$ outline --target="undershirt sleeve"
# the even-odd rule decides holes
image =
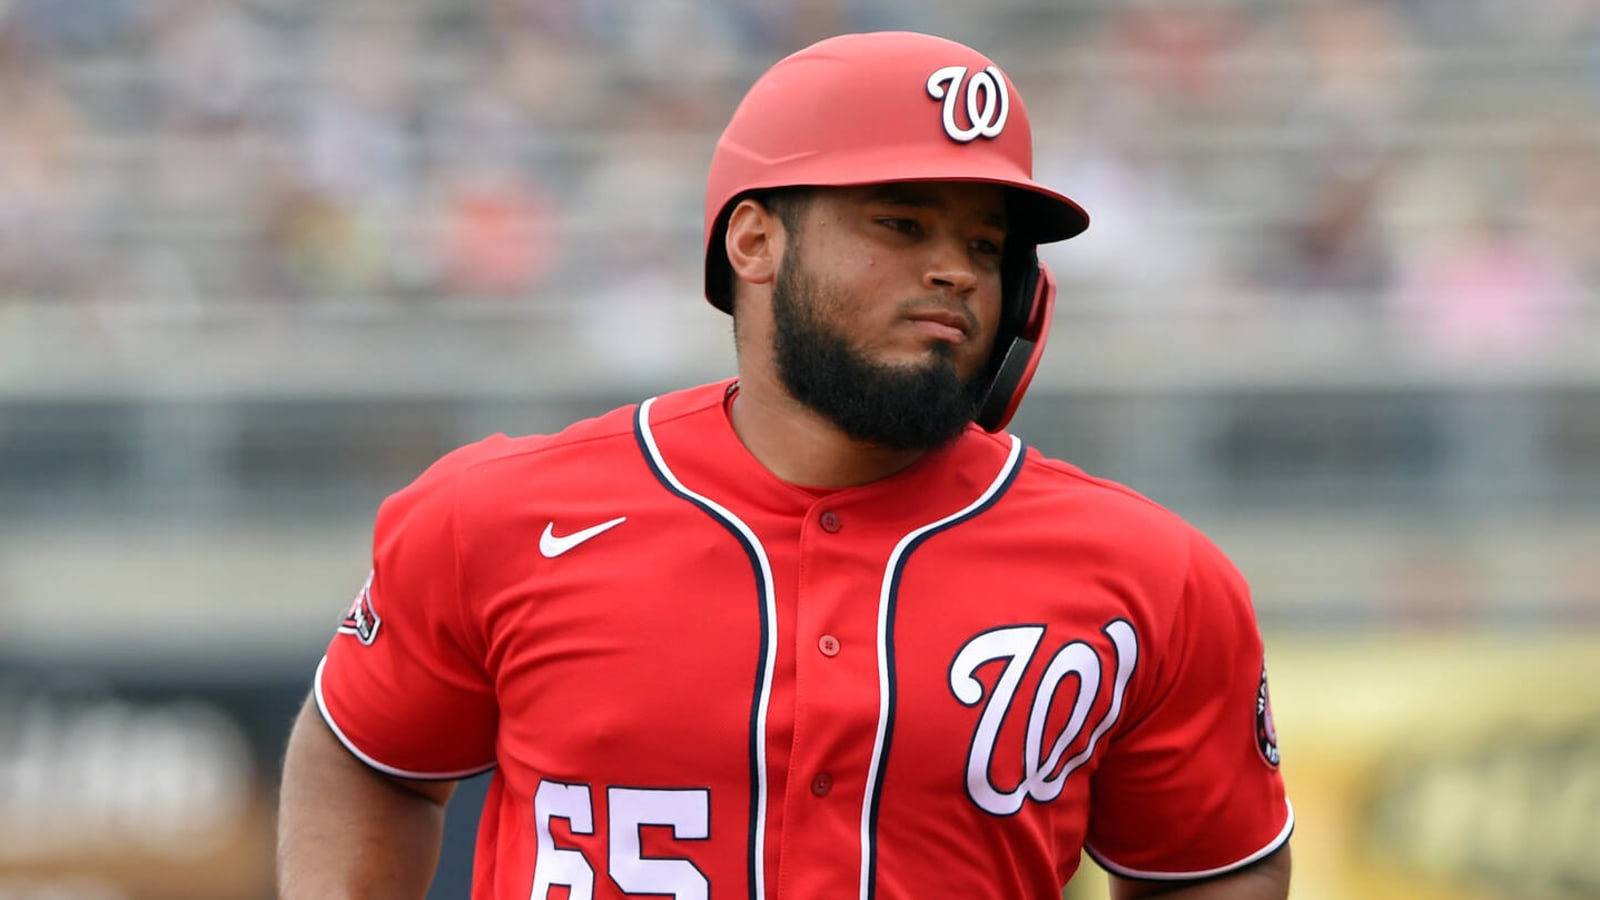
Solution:
[[[1087,848],[1091,856],[1108,871],[1127,877],[1157,880],[1193,879],[1223,874],[1265,857],[1286,843],[1294,822],[1278,766],[1276,738],[1266,687],[1263,647],[1245,579],[1204,535],[1191,531],[1190,560],[1181,598],[1164,647],[1153,657],[1155,681],[1142,708],[1135,710],[1093,777]]]
[[[423,779],[454,779],[476,774],[494,766],[497,716],[493,684],[485,670],[482,634],[472,625],[461,586],[459,495],[465,450],[443,458],[410,485],[383,501],[376,518],[371,575],[333,638],[317,671],[314,695],[325,720],[348,749],[371,767],[392,775]]]

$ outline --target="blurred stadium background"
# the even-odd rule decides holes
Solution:
[[[1015,429],[1038,447],[1142,490],[1212,532],[1252,580],[1269,648],[1287,775],[1298,812],[1295,899],[1600,897],[1600,1],[1583,0],[459,0],[0,0],[0,897],[4,900],[256,900],[270,896],[272,788],[283,735],[331,630],[362,581],[374,506],[446,449],[492,432],[539,432],[655,391],[731,372],[726,323],[699,299],[700,188],[714,135],[758,70],[790,50],[839,29],[914,28],[961,38],[1001,60],[1030,101],[1042,178],[1084,201],[1097,221],[1085,236],[1048,253],[1064,285],[1050,351]],[[453,819],[446,873],[466,877],[473,786]],[[1071,896],[1105,896],[1090,874]]]

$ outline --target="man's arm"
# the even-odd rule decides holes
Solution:
[[[1110,875],[1112,900],[1133,900],[1137,898],[1158,897],[1174,900],[1287,900],[1290,879],[1291,863],[1289,846],[1285,845],[1269,856],[1245,868],[1221,877],[1195,882],[1171,882],[1136,880]]]
[[[279,803],[277,867],[279,900],[407,900],[424,898],[437,867],[443,833],[445,805],[455,789],[455,782],[424,782],[391,778],[370,768],[349,752],[326,725],[313,700],[306,701],[292,729],[286,754]]]

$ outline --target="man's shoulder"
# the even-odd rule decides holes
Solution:
[[[498,496],[533,491],[553,482],[569,485],[589,479],[605,480],[615,477],[617,467],[642,458],[634,422],[642,403],[631,403],[574,422],[553,433],[514,435],[498,433],[454,449],[434,462],[413,484],[452,485],[453,489]],[[722,394],[722,387],[713,383],[666,394],[648,402],[676,411],[689,411],[712,403]]]
[[[1067,529],[1090,529],[1105,538],[1114,538],[1143,548],[1185,552],[1197,538],[1204,539],[1199,529],[1176,512],[1126,484],[1091,474],[1071,463],[1045,455],[1029,446],[1019,486],[1021,495],[1039,507],[1039,515],[1049,517]]]
[[[1096,504],[1162,520],[1174,520],[1181,522],[1176,513],[1132,487],[1112,479],[1092,474],[1072,463],[1046,455],[1030,445],[1027,451],[1024,471],[1032,476],[1036,489],[1067,502]]]
[[[1175,511],[1120,482],[1089,474],[1075,465],[1031,451],[1015,491],[1021,495],[1011,520],[1049,545],[1074,549],[1062,558],[1080,560],[1089,559],[1136,576],[1150,588],[1150,596],[1175,600],[1191,592],[1185,585],[1210,586],[1200,594],[1224,597],[1246,596],[1242,575],[1219,546],[1199,527]]]
[[[633,405],[617,408],[598,416],[577,421],[554,433],[511,435],[498,433],[457,448],[439,459],[427,471],[424,476],[451,479],[470,477],[473,482],[492,481],[502,477],[522,477],[526,470],[558,465],[565,451],[577,451],[574,458],[597,463],[611,452],[633,450],[632,425]]]

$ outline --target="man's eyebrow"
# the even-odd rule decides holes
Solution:
[[[904,185],[892,184],[875,186],[864,198],[865,203],[879,203],[923,209],[941,209],[945,205],[935,194]],[[984,225],[1005,231],[1009,228],[1007,217],[1004,212],[984,215]]]

